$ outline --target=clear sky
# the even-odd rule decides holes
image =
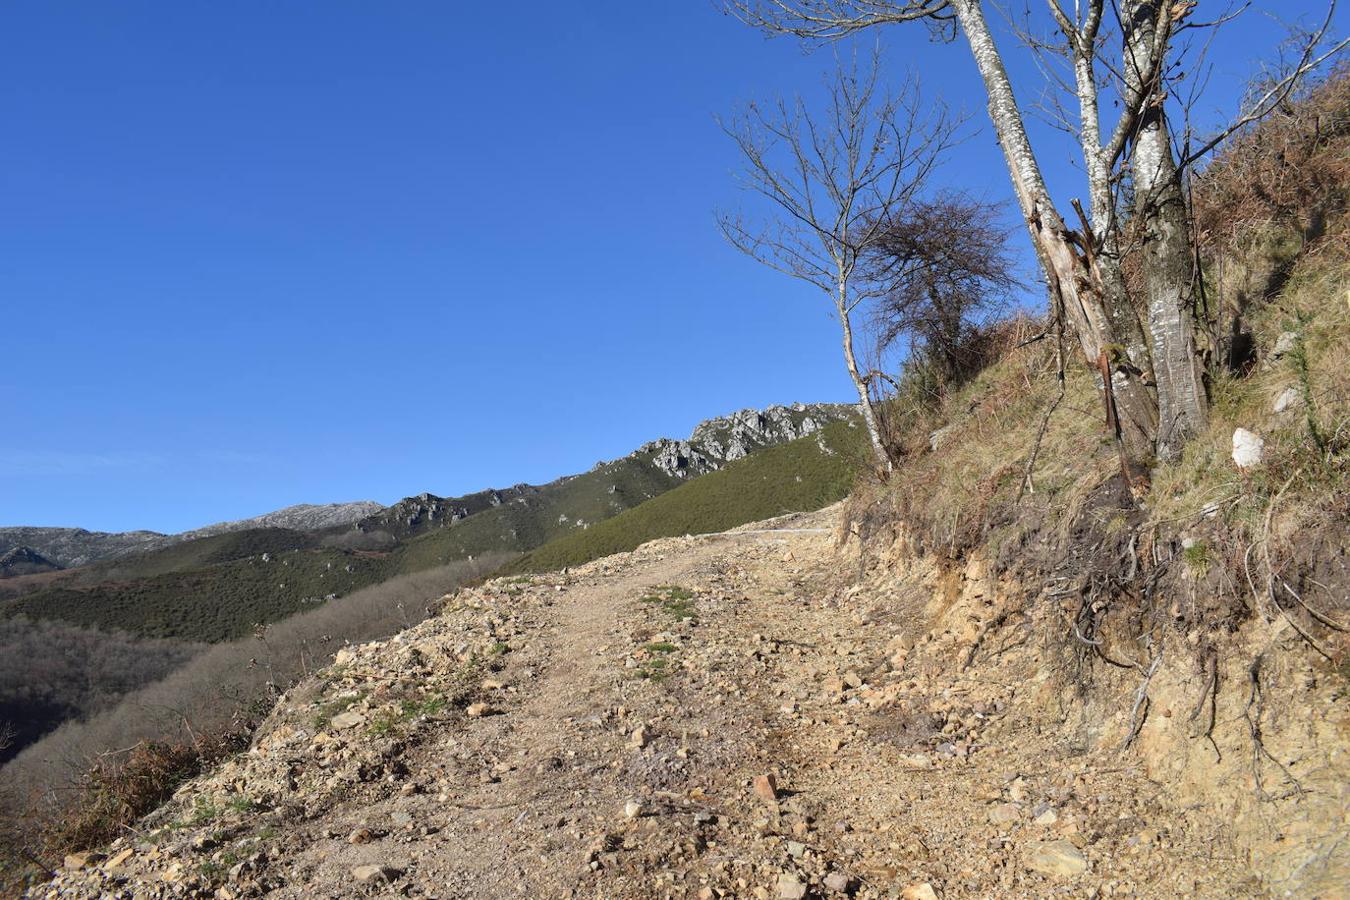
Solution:
[[[456,493],[573,473],[660,435],[684,436],[698,420],[753,405],[850,399],[824,300],[732,251],[715,231],[714,210],[741,203],[731,176],[738,159],[713,119],[747,100],[812,88],[831,63],[829,51],[806,55],[790,40],[765,40],[703,0],[481,3],[347,0],[6,2],[0,10],[0,358],[0,523],[175,531],[298,503]],[[919,67],[929,89],[970,110],[982,131],[960,149],[946,171],[950,182],[996,198],[1007,197],[1006,174],[983,117],[983,99],[964,45],[933,45],[921,27],[882,32],[891,72]],[[1230,108],[1242,81],[1280,33],[1257,13],[1223,39],[1209,109]],[[1047,165],[1071,153],[1044,135]],[[1074,190],[1070,170],[1055,188]]]

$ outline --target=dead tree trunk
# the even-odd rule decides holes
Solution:
[[[1126,297],[1107,286],[1092,254],[1090,236],[1077,235],[1069,229],[1051,201],[1028,137],[1009,79],[978,0],[953,0],[953,6],[990,98],[988,110],[1011,174],[1013,187],[1050,285],[1078,336],[1080,347],[1088,363],[1096,364],[1105,353],[1112,376],[1103,383],[1106,409],[1115,411],[1114,426],[1132,480],[1143,476],[1152,455],[1157,406],[1142,380],[1140,368],[1131,363],[1126,349],[1139,340],[1131,334],[1130,320],[1137,322]]]

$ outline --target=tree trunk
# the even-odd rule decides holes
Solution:
[[[1112,295],[1092,259],[1075,250],[1070,231],[1053,205],[1031,147],[1007,73],[984,16],[980,0],[953,0],[953,6],[985,85],[989,100],[988,110],[1010,171],[1014,189],[1050,286],[1078,336],[1081,349],[1089,364],[1096,365],[1105,352],[1112,375],[1103,384],[1107,409],[1117,414],[1107,416],[1118,437],[1131,481],[1142,476],[1152,455],[1157,406],[1140,377],[1140,368],[1129,363],[1129,347],[1143,343],[1129,334],[1128,298]]]
[[[842,343],[846,366],[859,398],[859,406],[875,457],[879,474],[888,474],[893,470],[894,464],[882,438],[877,417],[867,383],[862,376],[856,361],[850,315],[845,291],[841,290],[840,296],[835,300],[842,331]]]
[[[1158,400],[1159,421],[1156,454],[1163,460],[1177,459],[1186,441],[1206,427],[1208,410],[1201,363],[1195,345],[1193,318],[1199,288],[1188,213],[1161,99],[1152,91],[1134,143],[1132,159],[1138,239],[1142,242],[1142,270]],[[1139,88],[1148,70],[1147,60],[1154,51],[1159,10],[1155,0],[1130,3],[1126,8],[1126,77],[1132,88]]]

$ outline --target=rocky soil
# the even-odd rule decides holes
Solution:
[[[979,599],[978,588],[943,592],[934,570],[864,569],[836,539],[837,508],[711,536],[665,540],[564,573],[496,581],[446,597],[441,614],[386,642],[345,649],[332,667],[283,697],[247,752],[193,783],[111,848],[69,858],[53,882],[31,892],[32,897],[605,897],[905,898],[1034,897],[1236,898],[1272,895],[1248,841],[1203,801],[1181,803],[1166,785],[1150,778],[1141,754],[1087,747],[1022,630],[952,629],[948,612]],[[1129,708],[1112,712],[1127,727]]]

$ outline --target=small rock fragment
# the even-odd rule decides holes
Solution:
[[[781,900],[801,900],[805,898],[807,889],[805,884],[794,873],[783,873],[778,876],[776,885],[777,897]]]
[[[625,804],[624,811],[625,818],[633,819],[638,817],[642,814],[643,810],[641,803],[634,800],[630,800]]]
[[[753,788],[755,795],[761,799],[770,802],[775,802],[778,798],[777,783],[774,775],[770,774],[764,774],[753,777]]]
[[[924,882],[910,885],[904,888],[901,894],[902,900],[938,900],[938,896],[931,884],[932,883]]]
[[[466,714],[472,718],[477,718],[486,716],[492,713],[492,709],[487,702],[477,702],[469,705],[466,709]]]
[[[1000,803],[991,808],[988,814],[988,818],[991,823],[997,825],[1009,824],[1021,820],[1021,811],[1018,806],[1012,803]]]
[[[824,880],[824,885],[828,890],[841,893],[847,891],[849,884],[849,880],[847,876],[842,873],[835,872],[826,876]]]
[[[1277,415],[1291,409],[1300,403],[1301,398],[1298,390],[1290,386],[1280,393],[1274,402],[1273,406],[1273,410]]]
[[[392,881],[402,874],[400,870],[384,865],[372,864],[354,867],[351,871],[353,878],[360,883],[368,884]]]
[[[366,720],[365,716],[355,711],[347,711],[334,716],[330,721],[331,727],[335,730],[345,730],[356,727],[364,723]]]
[[[1080,850],[1068,841],[1063,839],[1031,845],[1026,865],[1034,871],[1057,877],[1073,877],[1084,873],[1088,867],[1086,859]]]
[[[104,868],[106,870],[116,869],[122,865],[133,856],[135,852],[133,848],[128,847],[120,851],[105,863]]]

